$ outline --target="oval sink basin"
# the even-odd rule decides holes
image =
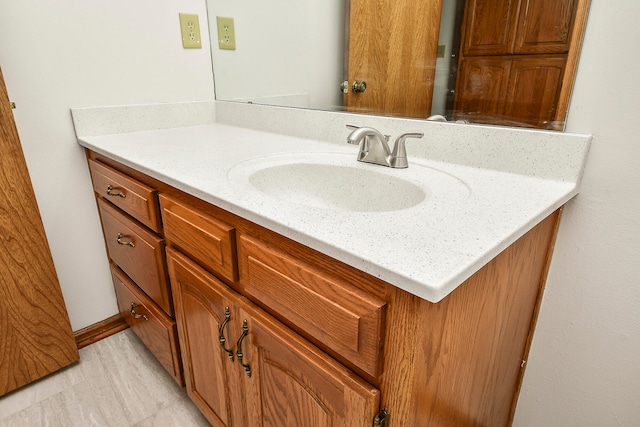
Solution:
[[[407,169],[395,169],[357,162],[353,153],[285,153],[258,157],[236,164],[228,173],[229,180],[246,188],[249,201],[261,203],[259,193],[279,202],[295,205],[342,212],[392,212],[411,208],[428,201],[461,200],[469,195],[469,188],[460,180],[445,172],[428,167],[413,164]],[[255,194],[250,191],[260,192]]]
[[[275,198],[289,202],[308,206],[329,209],[351,211],[379,212],[400,210],[412,207],[425,200],[429,196],[425,191],[411,182],[371,170],[338,165],[309,163],[297,163],[273,166],[253,172],[248,178],[249,183],[255,188]]]

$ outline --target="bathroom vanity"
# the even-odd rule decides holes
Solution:
[[[86,148],[121,314],[179,384],[185,383],[190,397],[214,426],[373,426],[510,425],[539,309],[563,205],[576,194],[589,141],[587,136],[477,128],[478,133],[498,133],[494,141],[533,138],[531,152],[518,154],[521,147],[500,146],[514,153],[517,171],[494,160],[496,146],[487,141],[483,159],[469,146],[475,165],[442,161],[448,151],[432,151],[431,159],[411,142],[408,170],[396,171],[356,162],[357,147],[213,122],[204,126],[86,136],[78,132],[80,144]],[[465,131],[462,126],[429,123],[418,124],[427,135]],[[386,204],[376,195],[359,199],[359,195],[399,180],[384,192],[398,199]],[[317,181],[334,188],[355,187],[331,202]],[[563,165],[530,165],[537,158],[562,156]],[[288,185],[281,184],[289,177],[298,177]]]

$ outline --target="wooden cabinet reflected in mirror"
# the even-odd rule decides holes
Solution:
[[[465,7],[458,71],[453,108],[449,114],[455,119],[463,119],[471,122],[561,130],[566,116],[566,109],[576,66],[570,59],[572,53],[579,50],[584,29],[587,2],[578,0],[467,0]]]

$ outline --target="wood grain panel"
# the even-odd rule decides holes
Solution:
[[[354,93],[350,90],[344,97],[345,108],[349,111],[394,116],[424,118],[430,116],[436,60],[442,0],[350,0],[349,26],[347,78],[350,84],[357,80],[363,80],[368,84],[365,93]]]
[[[173,315],[173,308],[169,284],[167,276],[164,250],[165,246],[164,240],[142,227],[105,201],[98,199],[98,205],[102,221],[103,230],[109,256],[150,298],[171,316]],[[120,234],[125,242],[131,241],[135,246],[131,247],[117,242]]]
[[[372,376],[378,376],[381,363],[383,334],[386,305],[385,301],[369,295],[331,275],[330,272],[319,270],[269,246],[265,243],[242,235],[239,240],[239,256],[243,275],[242,288],[244,293],[251,296],[262,305],[269,308],[279,318],[304,336],[314,338],[321,347],[333,350]]]
[[[140,339],[161,364],[180,386],[184,386],[184,379],[182,371],[182,364],[180,356],[176,323],[161,310],[120,270],[112,264],[111,269],[120,314]],[[131,312],[132,303],[135,314],[145,316],[142,318],[134,316]]]
[[[19,139],[2,74],[0,69],[0,177],[0,270],[2,277],[0,285],[0,396],[79,360],[79,356],[41,219]]]
[[[380,393],[377,389],[364,381],[263,312],[252,304],[242,302],[239,318],[248,322],[248,336],[242,344],[244,363],[250,364],[252,371],[251,377],[243,375],[249,426],[308,427],[341,427],[370,426],[379,406]]]
[[[221,275],[231,281],[236,281],[238,276],[237,267],[235,235],[235,228],[204,212],[198,210],[177,200],[162,194],[160,198],[165,234],[168,243],[178,247],[210,271]]]
[[[176,316],[178,325],[188,395],[209,421],[215,426],[232,426],[241,427],[245,425],[239,376],[241,372],[240,366],[223,351],[218,340],[218,331],[225,318],[225,308],[230,307],[230,321],[224,328],[227,348],[235,350],[234,344],[239,336],[238,317],[236,308],[238,297],[223,284],[182,254],[169,248],[167,254],[169,272],[176,304]]]
[[[454,107],[456,120],[467,120],[474,123],[499,123],[504,120],[504,111],[511,69],[511,61],[501,57],[468,57],[461,60],[458,76]]]
[[[78,349],[81,349],[85,347],[101,340],[128,328],[129,326],[119,313],[115,315],[77,331],[73,331]]]
[[[519,54],[548,53],[568,53],[578,0],[522,0],[521,10],[518,21],[514,49],[514,53]]]
[[[160,224],[157,191],[154,189],[132,179],[118,171],[96,161],[89,159],[88,161],[93,184],[94,191],[101,197],[114,204],[142,223],[156,232],[160,232]],[[111,187],[110,194],[106,191]],[[121,194],[126,197],[121,197],[116,194]]]
[[[464,28],[462,51],[464,56],[487,55],[504,55],[512,51],[520,0],[467,0],[465,9]]]
[[[476,425],[499,426],[508,425],[513,401],[517,398],[517,388],[523,372],[522,362],[526,356],[527,346],[535,320],[536,308],[544,286],[548,262],[558,219],[558,212],[550,216],[489,263],[438,304],[433,304],[407,294],[396,295],[394,303],[401,302],[397,312],[391,311],[389,316],[400,315],[392,320],[410,322],[409,332],[388,330],[386,346],[400,349],[409,346],[414,348],[403,360],[388,360],[383,385],[383,405],[388,407],[398,425],[410,425],[415,427],[439,425]]]
[[[566,62],[566,56],[536,55],[536,57],[521,57],[512,61],[511,68],[511,73],[504,114],[513,121],[517,120],[518,126],[522,126],[547,129],[551,126],[556,114],[557,102],[560,94],[562,79]]]

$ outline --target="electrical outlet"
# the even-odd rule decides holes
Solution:
[[[201,48],[201,41],[200,34],[199,19],[198,15],[192,14],[185,14],[179,13],[183,47],[186,48]]]
[[[446,45],[438,45],[437,54],[437,58],[444,58],[445,56]]]
[[[236,48],[235,32],[234,27],[234,18],[216,17],[217,22],[218,36],[219,48],[227,50],[235,50]]]

